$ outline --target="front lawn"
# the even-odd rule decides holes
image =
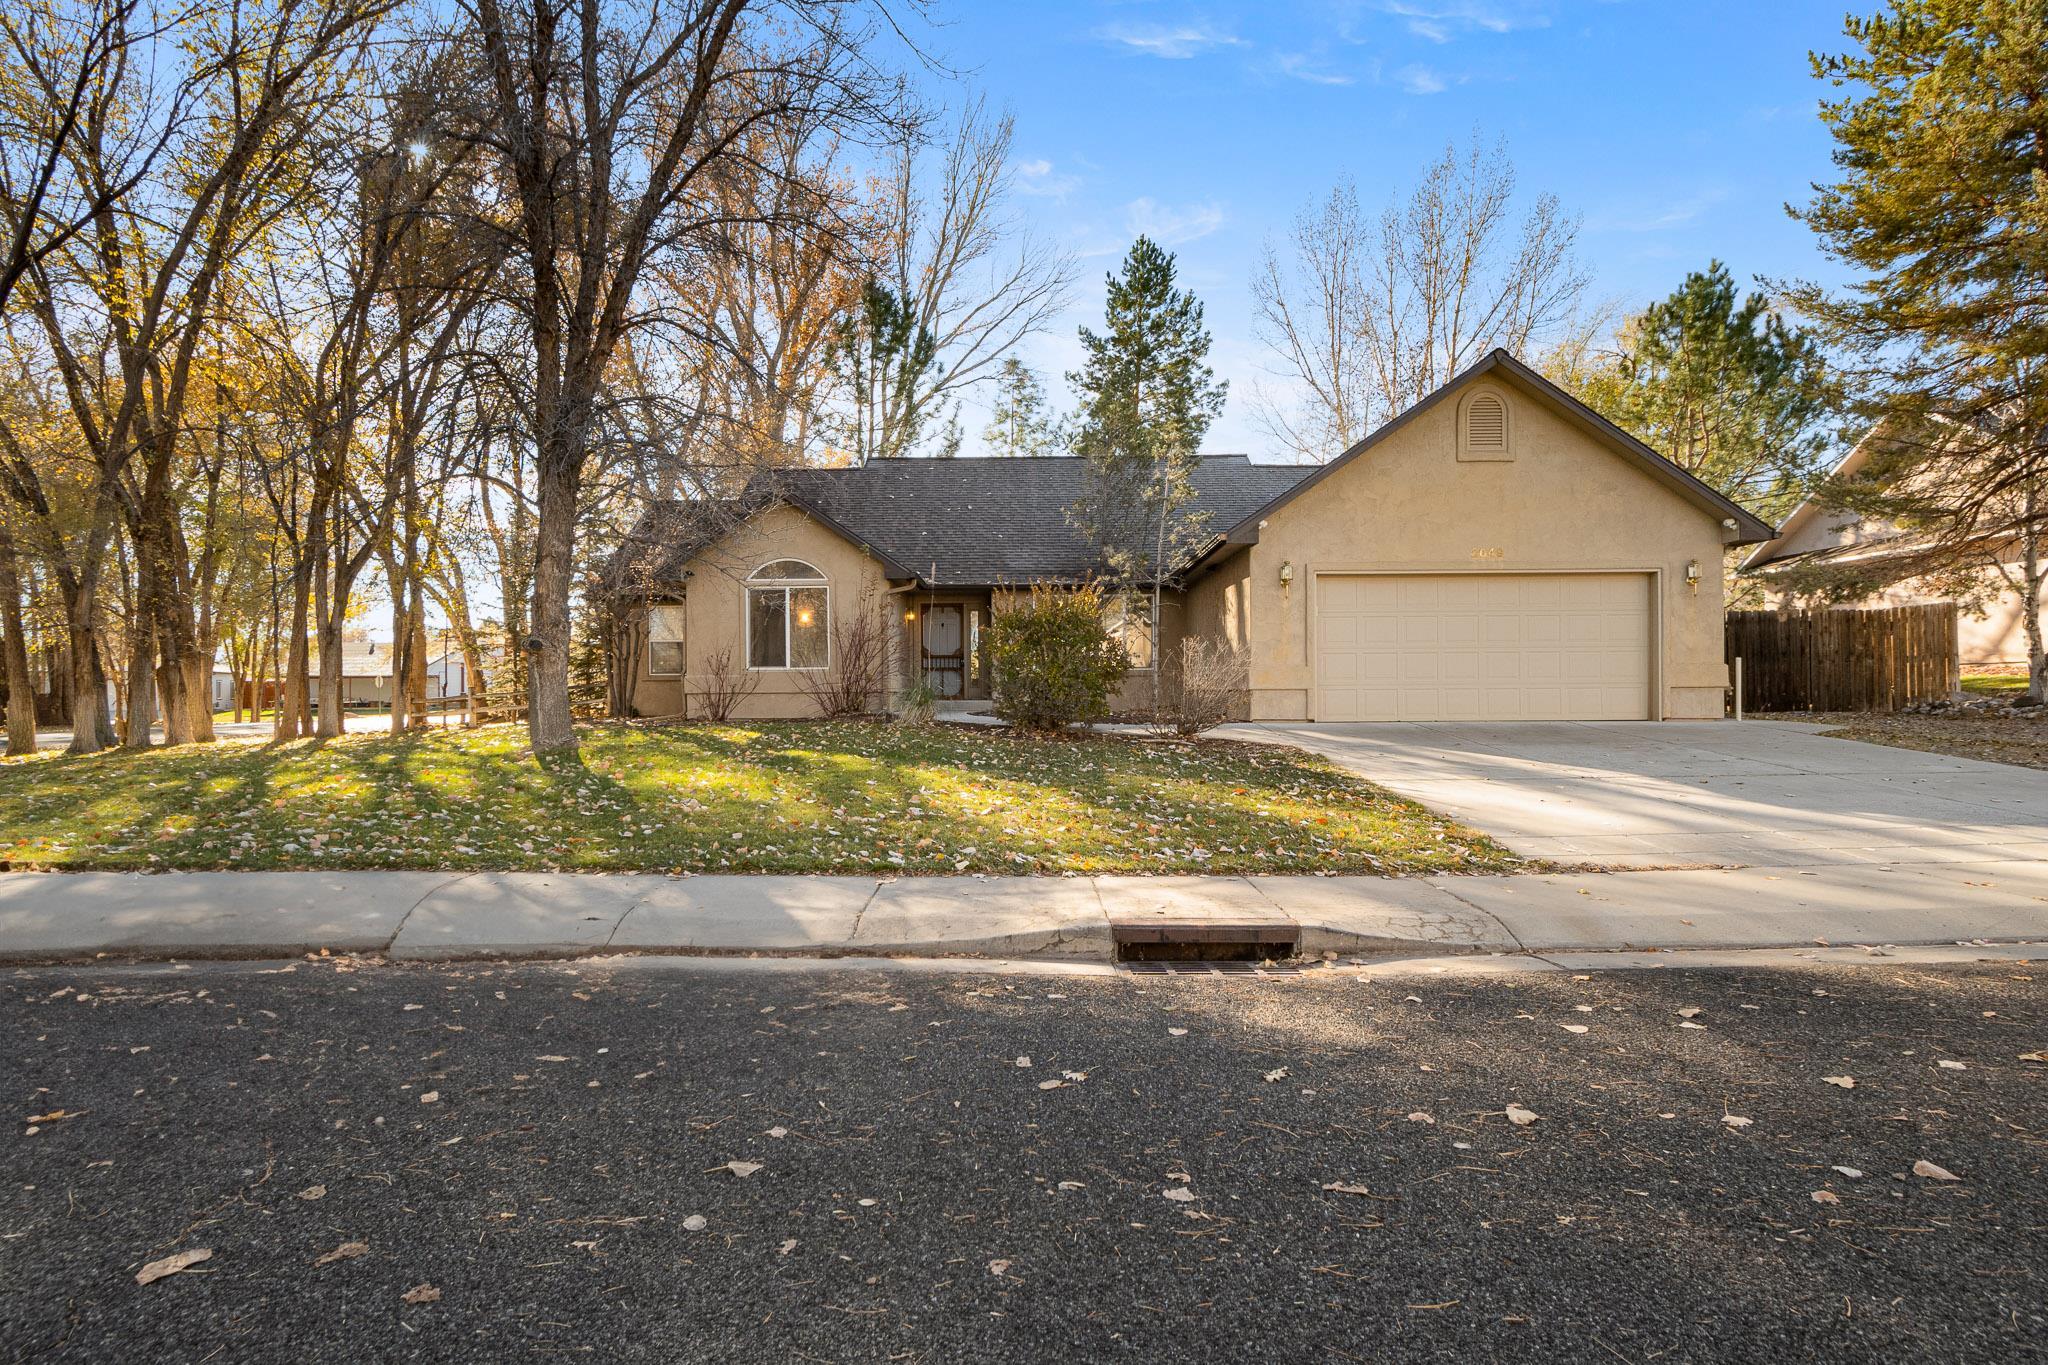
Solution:
[[[1156,743],[1116,738],[1042,741],[962,727],[813,722],[748,725],[596,725],[583,730],[582,764],[535,764],[519,726],[266,744],[258,741],[76,757],[50,753],[0,763],[0,858],[17,868],[225,869],[396,868],[826,873],[888,872],[1401,873],[1497,871],[1517,866],[1513,856],[1476,833],[1299,751],[1226,742]]]

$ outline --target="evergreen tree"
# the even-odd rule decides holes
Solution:
[[[996,395],[989,423],[981,435],[992,454],[1007,457],[1032,457],[1052,454],[1063,443],[1059,420],[1052,413],[1038,377],[1015,356],[1005,357],[996,379]]]
[[[1199,529],[1200,516],[1183,514],[1194,493],[1192,478],[1203,436],[1224,405],[1228,384],[1216,380],[1206,360],[1211,341],[1199,300],[1176,286],[1175,257],[1141,235],[1127,254],[1120,273],[1107,277],[1105,331],[1079,330],[1087,361],[1068,378],[1082,398],[1075,444],[1089,466],[1082,496],[1069,515],[1100,546],[1126,600],[1140,587],[1149,587],[1155,662],[1163,576],[1176,554]]]
[[[922,381],[937,364],[938,343],[930,328],[920,324],[910,301],[876,280],[868,280],[852,313],[840,322],[832,347],[832,361],[849,398],[842,428],[855,463],[910,454],[925,430],[931,397]]]
[[[1821,108],[1841,177],[1793,213],[1814,229],[1827,252],[1861,276],[1844,291],[1802,284],[1792,298],[1847,355],[1864,416],[1921,436],[1890,441],[1856,488],[1831,489],[1830,498],[1904,519],[1925,537],[1925,553],[1898,562],[1915,573],[1965,561],[2018,563],[2014,578],[2027,628],[2031,694],[2039,701],[2048,682],[2041,624],[2044,550],[2048,550],[2048,7],[2039,0],[1895,0],[1882,15],[1844,22],[1854,52],[1813,56],[1814,73],[1846,92]]]
[[[1728,268],[1716,260],[1703,272],[1690,272],[1677,290],[1627,322],[1613,360],[1577,376],[1572,386],[1586,403],[1716,489],[1770,519],[1789,510],[1806,491],[1833,441],[1829,420],[1837,406],[1836,387],[1816,339],[1775,312],[1760,293],[1741,298]]]

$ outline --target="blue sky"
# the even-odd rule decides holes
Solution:
[[[1021,218],[1081,257],[1081,280],[1067,320],[1024,352],[1063,406],[1070,401],[1059,375],[1078,361],[1074,327],[1100,317],[1103,277],[1139,230],[1177,251],[1183,280],[1206,304],[1216,371],[1233,382],[1231,400],[1207,447],[1281,457],[1252,414],[1249,390],[1268,362],[1252,328],[1249,282],[1263,240],[1282,235],[1296,210],[1348,175],[1373,209],[1407,187],[1448,142],[1506,137],[1525,195],[1548,190],[1581,219],[1580,254],[1593,277],[1592,294],[1632,307],[1669,292],[1686,272],[1721,257],[1743,282],[1759,275],[1841,278],[1782,207],[1831,171],[1807,52],[1839,49],[1844,0],[1725,4],[1637,0],[1303,0],[1299,3],[1190,5],[1159,0],[1035,0],[1029,3],[956,2],[941,8],[929,46],[1014,117]],[[977,452],[980,417],[968,414],[968,454]]]

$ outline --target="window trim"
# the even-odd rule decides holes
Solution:
[[[761,673],[828,672],[832,667],[831,584],[820,571],[806,561],[783,555],[760,566],[744,582],[741,600],[742,642],[747,671]],[[798,666],[787,662],[794,656],[792,630],[795,616],[789,595],[795,590],[815,590],[823,596],[825,659],[822,664]],[[780,591],[783,595],[783,637],[785,663],[781,665],[758,665],[753,662],[752,639],[752,595],[758,591]],[[761,577],[767,568],[789,564],[800,565],[816,576],[807,578],[790,576]]]
[[[681,665],[674,672],[655,668],[653,651],[656,643],[652,627],[654,612],[662,608],[672,608],[679,611],[684,609],[684,604],[680,602],[653,603],[649,606],[646,642],[646,675],[650,678],[680,678],[687,675],[687,657],[685,652]],[[686,646],[687,634],[687,622],[685,622],[685,637],[673,640],[664,640],[659,643]]]

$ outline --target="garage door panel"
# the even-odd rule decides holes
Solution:
[[[1645,719],[1650,715],[1651,605],[1648,575],[1591,573],[1585,574],[1346,575],[1317,577],[1317,718],[1325,720]]]

